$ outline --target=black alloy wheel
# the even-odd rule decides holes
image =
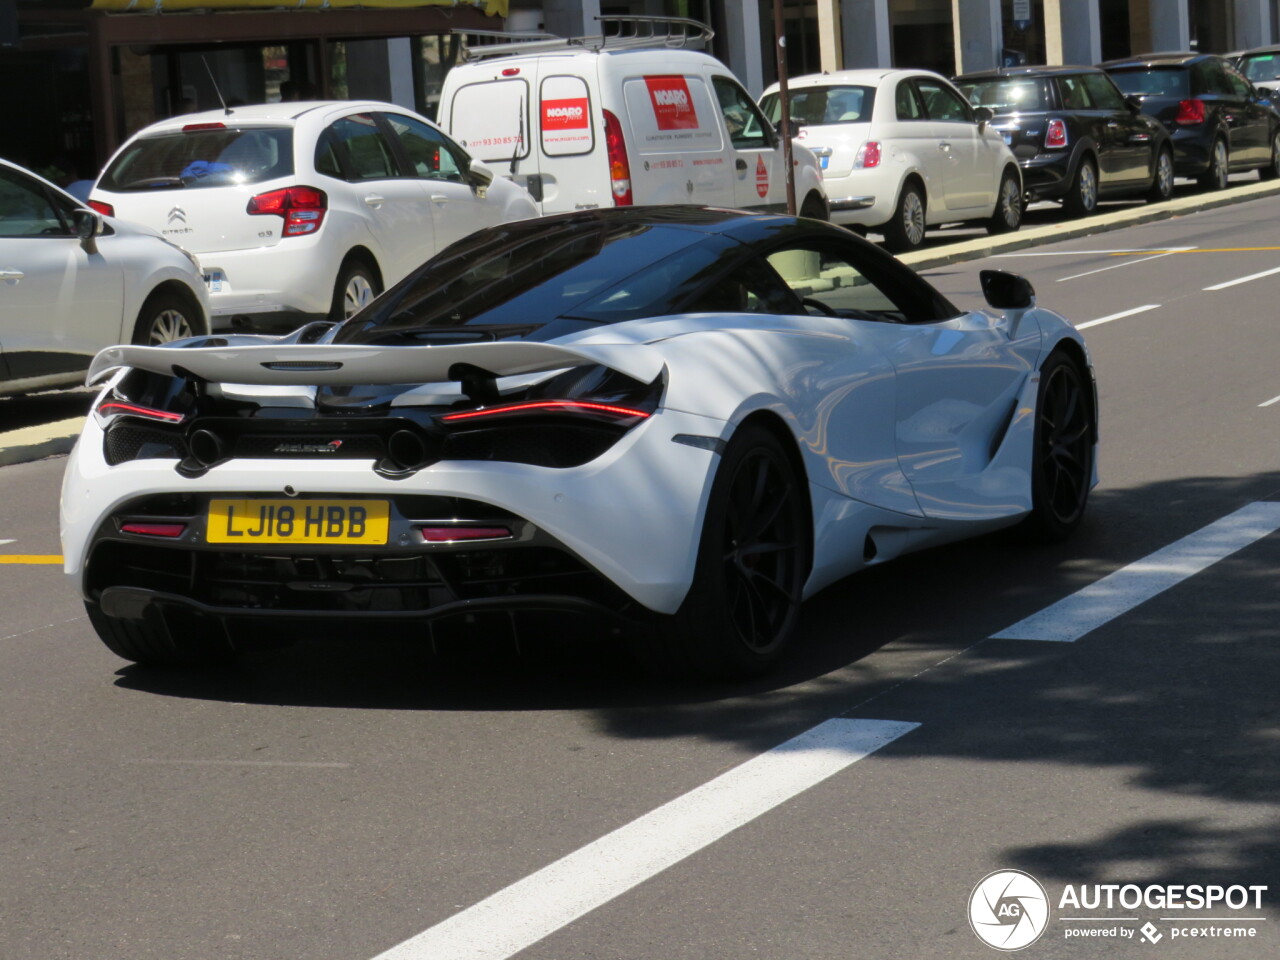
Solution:
[[[1056,352],[1046,362],[1041,371],[1035,429],[1032,471],[1032,511],[1026,521],[1027,529],[1039,539],[1060,540],[1068,536],[1079,524],[1084,514],[1093,474],[1093,451],[1096,422],[1092,396],[1085,374],[1076,362],[1062,352]]]
[[[762,674],[779,658],[794,632],[809,567],[809,510],[803,483],[777,436],[760,425],[748,424],[739,429],[725,451],[715,477],[708,503],[692,586],[677,614],[662,618],[652,637],[646,638],[647,654],[666,672],[717,679],[739,679]]]

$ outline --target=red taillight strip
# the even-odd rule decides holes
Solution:
[[[127,522],[121,525],[122,532],[134,534],[172,538],[179,538],[185,531],[187,525],[179,523],[149,523]]]
[[[475,540],[507,539],[512,537],[511,529],[504,527],[460,527],[438,526],[419,526],[419,531],[424,541],[434,543]]]
[[[605,413],[622,418],[646,418],[651,414],[643,410],[599,403],[567,400],[553,400],[519,403],[478,410],[468,411],[444,415],[440,420],[447,421],[456,421],[488,416],[496,416],[538,410],[555,410],[569,412]]]
[[[185,415],[177,413],[144,407],[119,401],[105,401],[97,407],[97,412],[105,416],[111,413],[135,415],[171,423],[180,423],[185,419]]]

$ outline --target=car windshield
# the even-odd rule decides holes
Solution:
[[[1039,78],[1017,78],[967,82],[957,82],[956,86],[975,107],[984,106],[998,112],[1041,111],[1049,109],[1044,80]]]
[[[717,267],[725,250],[738,244],[723,237],[659,225],[603,220],[577,222],[533,221],[483,231],[452,245],[378,300],[373,309],[355,318],[337,333],[337,342],[366,342],[429,335],[448,329],[486,327],[494,338],[527,335],[530,329],[561,317],[607,323],[675,312]]]
[[[831,85],[824,86],[793,88],[789,91],[789,112],[794,122],[803,126],[813,126],[841,123],[863,123],[870,122],[876,88],[857,85]],[[781,101],[778,93],[770,93],[761,100],[761,106],[769,122],[776,124],[781,120]]]
[[[1108,71],[1116,84],[1125,95],[1157,96],[1174,97],[1184,100],[1190,96],[1189,70],[1177,67],[1129,69]]]
[[[1247,78],[1254,82],[1274,80],[1280,77],[1280,53],[1269,53],[1241,58],[1240,68]]]
[[[294,170],[291,127],[230,128],[219,124],[194,124],[186,129],[138,139],[117,156],[104,173],[98,185],[103,190],[120,191],[211,187],[232,184],[252,184],[291,175]]]

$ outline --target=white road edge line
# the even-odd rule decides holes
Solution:
[[[1280,401],[1280,396],[1278,396],[1273,398],[1258,405],[1258,407],[1263,408],[1268,407]]]
[[[1077,330],[1084,329],[1101,324],[1139,314],[1150,310],[1157,309],[1162,305],[1159,304],[1148,304],[1128,310],[1099,318],[1083,323],[1075,325]]]
[[[828,720],[692,790],[388,950],[373,960],[504,960],[842,770],[920,726],[911,722],[840,718]]]
[[[1272,269],[1250,275],[1203,288],[1204,291],[1217,291],[1254,280],[1280,273],[1280,266]]]
[[[1063,282],[1090,276],[1103,272],[1133,265],[1195,249],[1194,247],[1180,247],[1176,248],[1169,248],[1163,252],[1157,253],[1150,256],[1126,260],[1113,265],[1065,277],[1058,278],[1056,282]]]
[[[992,639],[1011,639],[1072,642],[1217,562],[1280,529],[1280,502],[1261,501],[1252,503],[1072,594],[1006,629],[992,635]]]
[[[13,539],[0,539],[0,545],[8,544],[10,543],[17,542]]]

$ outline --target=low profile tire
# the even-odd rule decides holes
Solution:
[[[1060,351],[1051,355],[1042,368],[1040,376],[1031,473],[1033,507],[1023,524],[1024,531],[1036,540],[1055,541],[1066,539],[1081,522],[1086,508],[1093,471],[1093,456],[1096,419],[1087,375],[1073,359]]]
[[[993,214],[985,225],[989,234],[1000,234],[1014,232],[1020,228],[1024,211],[1022,193],[1019,178],[1011,171],[1006,171],[1002,177]]]
[[[1175,172],[1172,151],[1166,148],[1161,148],[1156,160],[1156,165],[1151,186],[1147,194],[1147,201],[1151,203],[1165,202],[1173,196]]]
[[[809,195],[805,200],[799,212],[799,216],[806,218],[824,221],[828,221],[829,217],[827,206],[821,199],[813,195]]]
[[[676,614],[660,618],[647,642],[651,647],[646,658],[666,673],[710,679],[741,679],[766,673],[780,657],[792,638],[809,569],[809,512],[804,485],[778,438],[762,426],[746,424],[734,435],[725,451],[715,475],[704,522],[691,589]]]
[[[1211,152],[1209,168],[1197,178],[1199,186],[1206,190],[1215,191],[1224,189],[1228,186],[1229,166],[1229,155],[1226,143],[1221,139],[1216,139]]]
[[[1063,207],[1068,216],[1072,219],[1091,215],[1097,211],[1099,192],[1097,166],[1091,157],[1086,156],[1081,159],[1075,171],[1071,186],[1063,199]]]
[[[1280,178],[1280,129],[1272,135],[1270,159],[1267,165],[1259,169],[1259,175],[1261,180],[1274,180]]]
[[[344,265],[335,282],[329,317],[330,321],[339,322],[351,316],[370,302],[381,292],[381,285],[373,269],[361,260],[349,260]]]
[[[148,610],[142,619],[127,619],[107,616],[98,604],[86,601],[85,608],[90,622],[105,646],[119,657],[144,666],[210,667],[228,663],[233,657],[233,651],[219,627],[198,620],[195,616],[166,619],[155,609]]]
[[[907,183],[900,194],[894,215],[882,228],[886,246],[891,251],[897,253],[919,249],[923,244],[926,232],[926,200],[919,185],[915,183]]]
[[[163,291],[154,294],[144,303],[136,322],[131,342],[136,345],[154,346],[205,333],[204,324],[196,309],[184,298],[174,293]]]

